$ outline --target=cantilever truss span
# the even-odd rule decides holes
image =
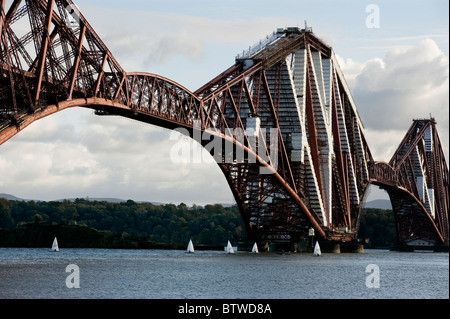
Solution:
[[[448,171],[433,119],[415,122],[390,163],[374,162],[364,136],[364,129],[356,107],[332,49],[307,29],[291,28],[279,29],[262,41],[236,57],[235,64],[193,93],[165,77],[147,73],[126,73],[71,0],[14,0],[8,9],[5,0],[0,0],[0,145],[36,120],[68,107],[76,106],[94,108],[97,115],[110,114],[120,115],[171,129],[182,127],[188,129],[193,136],[198,131],[221,139],[221,148],[211,148],[207,141],[201,141],[217,160],[234,195],[250,238],[258,240],[295,242],[307,238],[311,227],[322,240],[353,241],[357,236],[361,206],[370,182],[385,187],[391,198],[396,218],[398,240],[400,244],[448,245]]]
[[[414,121],[389,163],[376,162],[371,165],[371,182],[378,185],[387,191],[391,200],[396,224],[397,244],[420,247],[448,245],[449,236],[448,213],[449,198],[448,187],[448,169],[434,119],[423,119]]]

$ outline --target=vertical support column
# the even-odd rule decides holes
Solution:
[[[12,4],[10,9],[6,15],[4,11],[6,0],[0,0],[0,46],[4,39],[4,53],[7,61],[6,64],[7,70],[9,74],[10,85],[11,91],[11,95],[13,106],[13,122],[17,122],[18,111],[16,98],[15,85],[14,74],[12,70],[13,66],[11,55],[9,51],[9,46],[7,36],[7,32],[6,27],[15,11],[18,5],[18,1],[16,1]],[[3,32],[5,36],[5,40],[3,37]]]
[[[50,36],[50,32],[53,10],[54,0],[48,0],[47,6],[46,17],[43,33],[43,37],[41,43],[41,47],[39,55],[36,78],[37,80],[35,94],[34,98],[35,102],[35,106],[37,106],[39,99],[41,89],[43,73],[44,73],[45,64]]]
[[[319,152],[318,147],[316,132],[314,113],[312,97],[311,84],[311,69],[309,64],[306,72],[306,98],[305,111],[307,122],[307,128],[309,135],[309,142],[311,153],[312,161],[317,180],[319,186],[319,190],[323,189],[321,185],[322,181],[319,163],[318,152]],[[310,57],[308,56],[308,65]]]
[[[76,54],[72,72],[69,84],[69,93],[68,100],[71,100],[72,98],[76,76],[78,72],[79,65],[81,58],[81,52],[83,47],[83,43],[86,30],[86,26],[83,22],[80,32],[79,39],[77,47],[77,54]]]
[[[331,86],[332,95],[331,93],[332,129],[334,146],[334,150],[336,157],[336,163],[338,170],[339,176],[339,180],[336,180],[337,187],[341,187],[343,194],[335,194],[338,196],[342,195],[344,197],[343,202],[345,203],[345,207],[340,208],[344,211],[340,212],[344,217],[344,220],[346,223],[349,230],[351,229],[350,212],[349,208],[350,204],[349,195],[349,189],[348,185],[349,181],[348,174],[345,174],[348,167],[348,162],[344,167],[344,157],[342,151],[339,128],[339,122],[338,118],[336,100],[334,80]]]
[[[105,65],[107,61],[108,57],[108,52],[106,52],[103,59],[101,68],[101,72],[99,73],[98,78],[96,83],[96,87],[94,92],[94,96],[96,97],[98,96],[98,92],[100,88],[100,85],[104,75]],[[149,101],[149,105],[151,106],[151,101]]]
[[[5,20],[4,15],[4,11],[5,1],[7,0],[0,0],[0,44],[1,46],[3,26]]]

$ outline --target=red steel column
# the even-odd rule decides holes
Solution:
[[[76,76],[78,72],[79,64],[81,59],[81,55],[86,28],[86,26],[83,22],[80,32],[79,40],[77,50],[77,54],[76,54],[71,77],[69,87],[69,95],[68,99],[71,101],[73,92]]]
[[[41,45],[41,49],[39,53],[39,58],[36,77],[37,81],[35,95],[35,105],[37,105],[39,98],[42,83],[42,79],[44,71],[47,52],[50,36],[50,32],[53,10],[54,0],[48,0],[47,7],[46,17]]]

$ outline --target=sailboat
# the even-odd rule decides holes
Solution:
[[[225,249],[225,251],[229,254],[234,254],[234,250],[230,242],[229,240]]]
[[[52,246],[51,251],[53,251],[58,252],[59,250],[58,241],[57,243],[57,239],[55,236]]]
[[[318,242],[316,240],[316,243],[314,249],[314,255],[316,256],[320,256],[321,254],[321,250]]]
[[[190,240],[188,245],[187,248],[187,252],[190,253],[194,253],[194,247],[192,241],[193,240]]]
[[[258,247],[256,242],[255,242],[252,249],[252,253],[259,253]]]

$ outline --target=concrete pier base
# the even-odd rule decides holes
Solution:
[[[347,242],[329,241],[319,242],[320,243],[322,252],[331,253],[364,253],[364,248],[363,244],[356,241]]]
[[[320,248],[322,253],[332,253],[336,254],[343,253],[364,253],[364,248],[363,244],[356,241],[349,242],[335,241],[319,241]],[[305,250],[305,252],[313,251],[313,247],[310,247]]]
[[[259,252],[284,252],[313,253],[313,248],[312,243],[308,243],[304,242],[303,243],[281,242],[257,242]],[[364,248],[363,244],[357,241],[346,242],[338,241],[319,241],[320,248],[322,253],[332,253],[336,254],[343,253],[364,253]],[[243,242],[238,242],[238,251],[251,251],[254,242],[248,241]]]

